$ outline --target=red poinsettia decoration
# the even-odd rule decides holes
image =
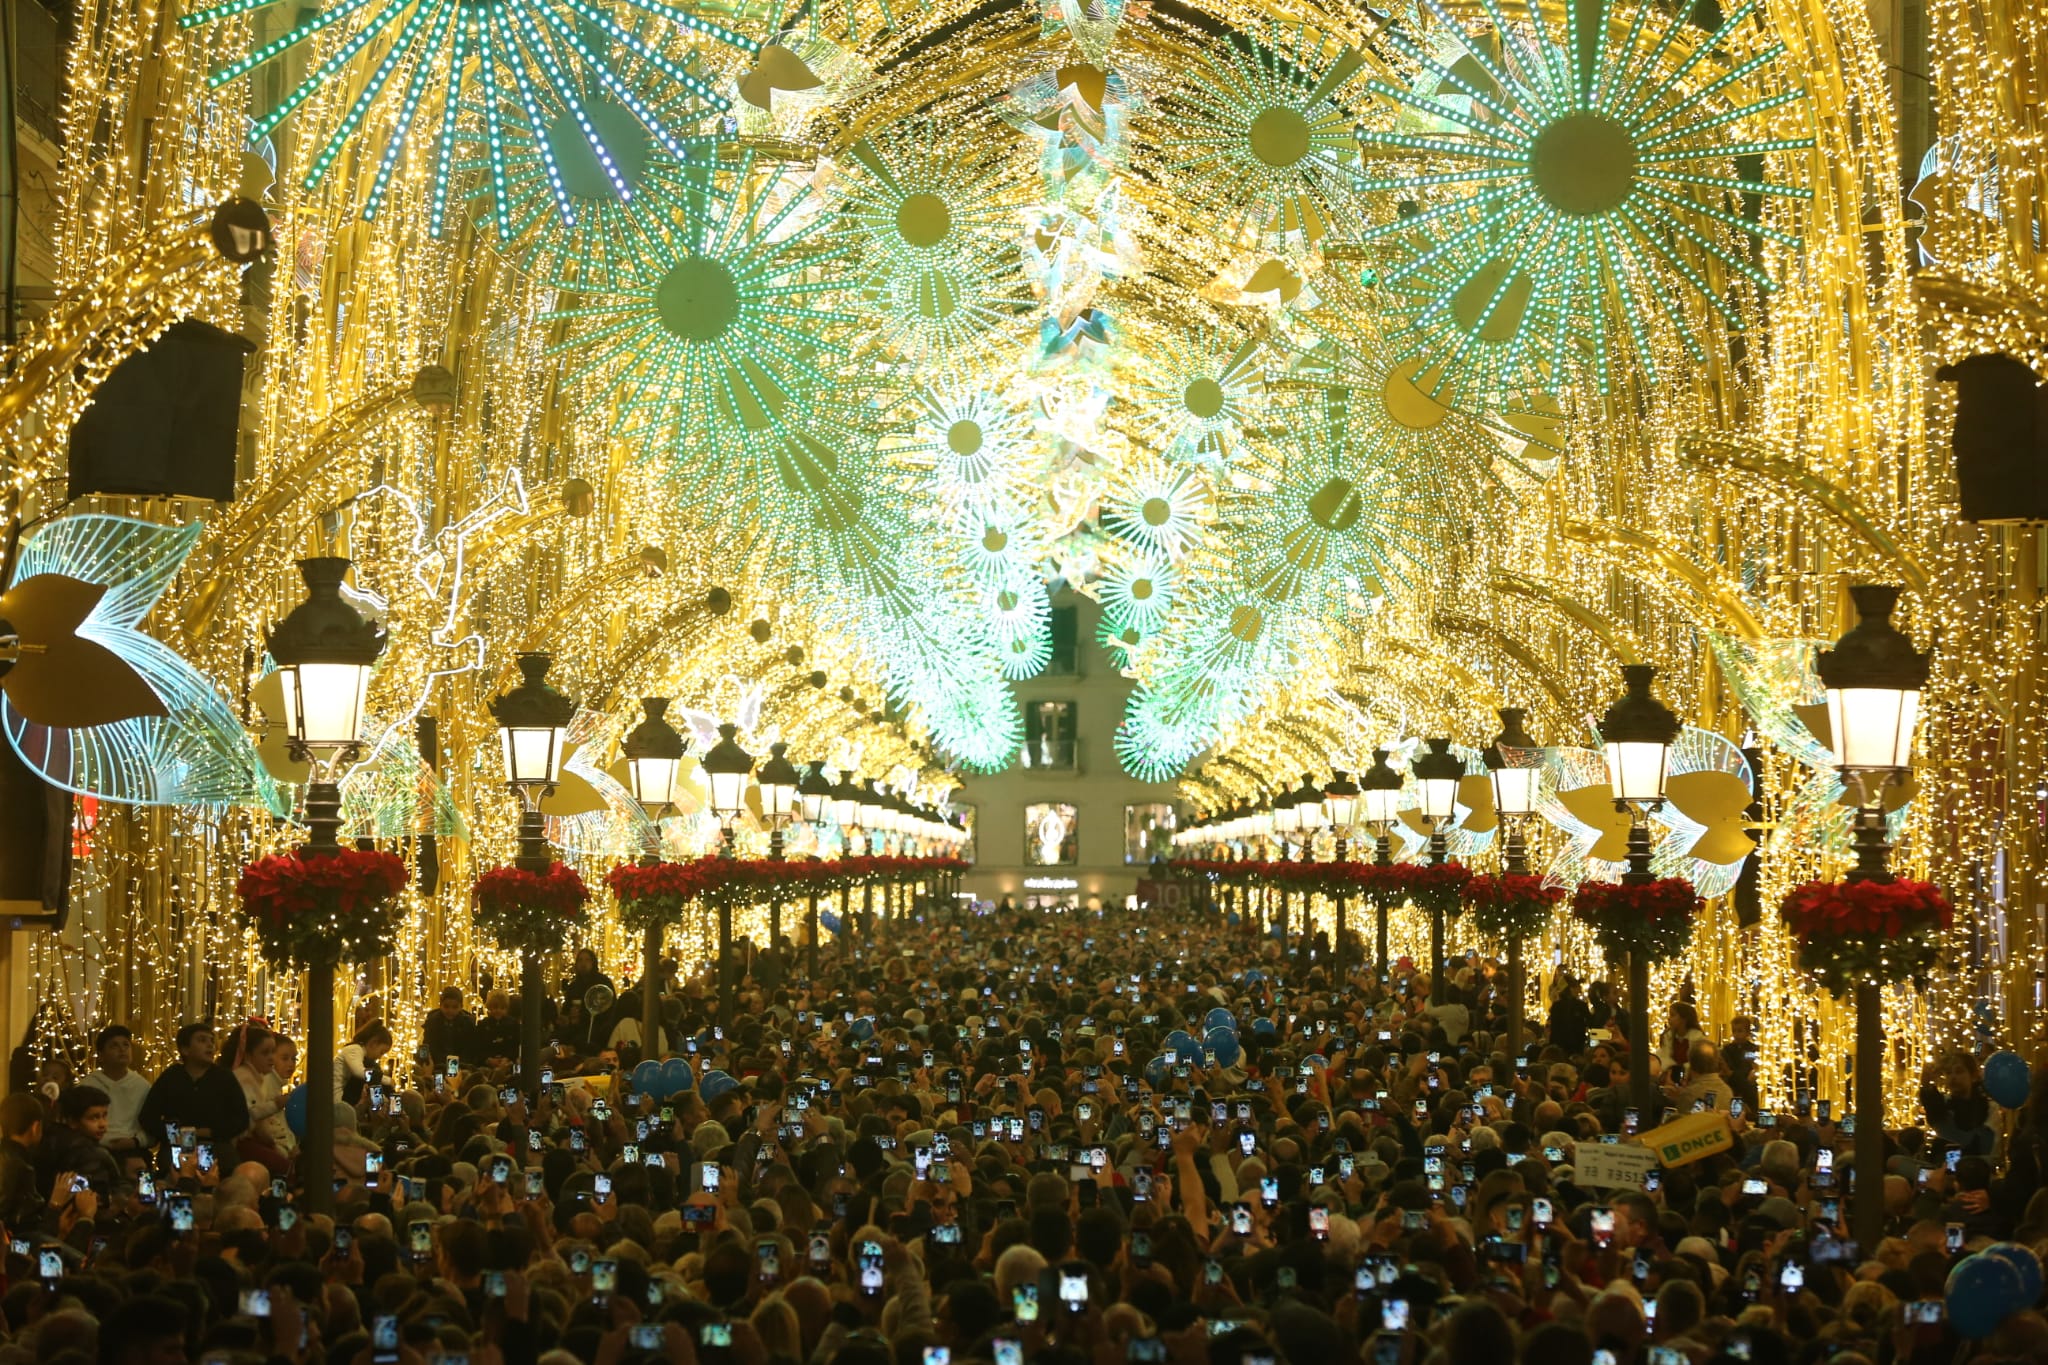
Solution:
[[[1555,908],[1564,898],[1566,889],[1539,876],[1517,873],[1475,875],[1466,882],[1463,893],[1474,923],[1484,934],[1511,939],[1526,939],[1540,934],[1547,926]]]
[[[543,872],[502,865],[484,872],[477,879],[473,891],[475,923],[505,949],[551,951],[561,948],[572,923],[581,919],[590,893],[580,875],[569,864],[551,863]]]
[[[1663,878],[1643,883],[1583,882],[1573,895],[1573,913],[1593,928],[1604,953],[1612,960],[1634,953],[1655,964],[1683,954],[1689,943],[1694,919],[1704,904],[1691,883],[1682,878]]]
[[[1953,907],[1939,887],[1927,882],[1903,881],[1808,882],[1791,890],[1780,905],[1780,917],[1798,941],[1798,963],[1831,991],[1839,994],[1864,981],[1888,985],[1907,980],[1924,981],[1939,956],[1942,935],[1953,923]]]
[[[370,960],[388,954],[401,916],[395,903],[408,878],[404,861],[389,852],[340,849],[318,854],[293,851],[248,863],[236,885],[243,913],[257,931],[265,957],[273,961],[303,967],[321,963]]]

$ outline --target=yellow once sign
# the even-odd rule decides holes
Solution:
[[[1655,1153],[1661,1165],[1669,1170],[1733,1148],[1734,1137],[1726,1116],[1718,1111],[1709,1110],[1684,1116],[1641,1135],[1639,1141]]]

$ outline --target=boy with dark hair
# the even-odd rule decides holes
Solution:
[[[97,1087],[82,1084],[69,1087],[59,1095],[54,1122],[45,1125],[42,1140],[35,1153],[39,1192],[49,1196],[59,1175],[66,1172],[87,1178],[99,1193],[111,1194],[121,1175],[115,1156],[102,1144],[109,1124],[109,1097]]]

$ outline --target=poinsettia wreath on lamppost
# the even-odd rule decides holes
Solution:
[[[386,955],[398,922],[397,897],[407,879],[403,862],[391,854],[344,850],[337,839],[341,823],[340,768],[361,753],[369,674],[388,643],[385,627],[364,616],[341,592],[351,561],[330,555],[298,562],[308,596],[271,630],[265,645],[280,674],[289,754],[310,767],[304,798],[309,841],[297,851],[260,860],[246,868],[238,885],[244,915],[255,925],[267,959],[306,970],[307,1095],[305,1152],[318,1178],[308,1180],[308,1212],[331,1212],[335,1111],[328,1097],[333,1092],[335,971],[339,962]]]

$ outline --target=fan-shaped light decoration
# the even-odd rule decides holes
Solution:
[[[1007,319],[1027,311],[1032,303],[1020,273],[1015,238],[1023,196],[1002,142],[962,140],[957,129],[915,122],[854,143],[847,155],[862,171],[841,184],[840,228],[857,254],[863,294],[876,321],[879,344],[915,360],[940,360],[970,345]]]
[[[838,270],[841,251],[820,241],[816,217],[789,231],[787,224],[810,200],[809,190],[792,173],[756,172],[749,155],[733,167],[719,167],[705,193],[684,196],[681,221],[656,221],[635,241],[636,252],[620,263],[611,287],[586,291],[585,302],[544,315],[546,321],[570,324],[567,339],[556,349],[575,354],[572,382],[599,383],[613,392],[620,431],[672,442],[670,459],[703,482],[707,499],[735,505],[776,473],[736,454],[759,449],[758,436],[796,422],[818,402],[820,392],[848,379],[824,362],[845,352],[829,331],[856,318],[827,304],[851,282]]]
[[[1348,215],[1348,200],[1358,180],[1352,114],[1345,102],[1365,66],[1364,57],[1348,48],[1332,52],[1305,28],[1268,24],[1262,42],[1236,33],[1210,46],[1180,67],[1161,101],[1177,116],[1158,144],[1171,174],[1183,178],[1193,196],[1229,218],[1222,230],[1231,238],[1247,227],[1260,234],[1298,233],[1313,241]]]
[[[1134,424],[1138,437],[1168,459],[1186,459],[1219,466],[1228,457],[1236,437],[1259,410],[1265,390],[1260,366],[1261,338],[1255,335],[1236,341],[1211,330],[1164,334],[1147,344],[1148,364],[1134,382],[1134,399],[1139,405]]]
[[[500,120],[495,164],[491,161],[488,121],[479,113],[465,119],[459,131],[453,172],[471,184],[468,197],[483,204],[503,230],[491,234],[538,274],[589,287],[610,287],[619,267],[660,246],[647,238],[665,236],[667,224],[687,221],[711,186],[720,146],[732,140],[723,129],[659,139],[650,134],[632,108],[602,92],[572,108],[541,91],[536,117]],[[639,109],[675,105],[673,87],[664,79],[647,83],[650,93],[634,100]],[[665,114],[666,126],[686,126],[683,109]]]
[[[995,587],[1016,578],[1033,575],[1044,550],[1042,526],[1025,507],[1005,502],[966,509],[962,514],[957,532],[956,551],[959,564],[974,583]]]
[[[1141,637],[1159,629],[1172,608],[1175,581],[1173,568],[1165,562],[1148,558],[1137,558],[1109,567],[1096,586],[1106,624],[1118,632],[1127,626]]]
[[[1269,490],[1233,492],[1224,509],[1230,530],[1224,545],[1245,582],[1265,602],[1319,617],[1347,589],[1373,593],[1392,583],[1416,583],[1452,539],[1453,510],[1464,505],[1463,491],[1438,460],[1417,460],[1404,464],[1390,452],[1351,444],[1344,410],[1319,401],[1299,405],[1277,424],[1286,432],[1280,469]]]
[[[1698,334],[1705,314],[1736,330],[1742,318],[1708,275],[1717,272],[1763,293],[1773,286],[1752,255],[1754,243],[1796,244],[1796,238],[1744,207],[1744,197],[1807,198],[1808,190],[1775,182],[1744,162],[1812,147],[1811,138],[1764,138],[1741,131],[1759,116],[1797,100],[1795,91],[1767,91],[1759,79],[1784,47],[1753,39],[1757,0],[1741,6],[1703,41],[1683,10],[1573,0],[1537,30],[1500,24],[1486,40],[1469,34],[1455,67],[1419,45],[1402,25],[1381,32],[1426,74],[1418,88],[1372,85],[1424,127],[1360,130],[1361,145],[1389,159],[1361,185],[1420,206],[1361,235],[1394,251],[1378,281],[1399,289],[1427,276],[1437,283],[1433,302],[1411,315],[1439,379],[1456,384],[1465,371],[1451,362],[1475,334],[1510,353],[1480,370],[1491,379],[1544,351],[1548,363],[1581,366],[1602,393],[1616,377],[1618,338],[1651,381],[1658,374],[1652,328],[1663,327],[1701,364],[1707,355]],[[1436,0],[1423,0],[1440,23],[1457,24]]]
[[[1732,887],[1756,842],[1746,829],[1755,780],[1746,759],[1723,735],[1686,725],[1672,751],[1664,806],[1650,817],[1664,829],[1654,848],[1653,867],[1661,875],[1685,876],[1705,896],[1722,894]],[[1539,811],[1569,837],[1552,870],[1567,881],[1616,876],[1625,860],[1629,816],[1616,810],[1603,756],[1598,751],[1562,746],[1550,752],[1549,771],[1553,792],[1540,802]]]
[[[209,679],[140,628],[205,529],[197,520],[175,528],[130,518],[91,513],[64,516],[28,531],[16,558],[13,581],[0,606],[17,638],[47,651],[18,661],[0,683],[0,724],[21,760],[55,786],[101,799],[140,805],[258,805],[281,816],[288,810],[241,723]],[[46,695],[80,663],[88,672],[71,683],[71,697]],[[30,721],[30,711],[53,723]]]
[[[959,386],[916,391],[912,396],[915,416],[906,429],[885,439],[885,452],[897,462],[918,472],[918,485],[945,507],[968,508],[1003,504],[1021,489],[1025,463],[1032,453],[1032,425],[1024,412],[994,387]]]
[[[1104,498],[1102,513],[1103,526],[1145,552],[1172,561],[1180,559],[1197,539],[1212,506],[1208,484],[1195,470],[1137,458],[1120,470]]]
[[[209,75],[215,89],[321,38],[321,55],[273,107],[253,121],[249,136],[254,146],[317,93],[332,89],[349,103],[306,164],[302,189],[314,190],[358,133],[373,129],[383,138],[376,176],[362,211],[374,218],[425,103],[439,107],[429,231],[440,236],[444,222],[464,87],[474,81],[484,127],[484,165],[496,188],[494,220],[500,239],[513,235],[503,143],[509,122],[523,119],[532,140],[546,148],[551,119],[543,99],[567,113],[600,162],[613,158],[604,132],[584,105],[599,89],[629,109],[646,135],[681,159],[683,132],[635,93],[633,85],[606,54],[613,49],[719,112],[729,106],[708,81],[666,55],[676,39],[707,40],[752,54],[760,44],[733,30],[657,0],[632,0],[643,18],[628,26],[592,0],[340,0]],[[190,28],[268,8],[277,0],[226,0],[179,16],[179,27]],[[390,95],[401,70],[407,74],[395,97]],[[389,96],[388,113],[374,116]]]

